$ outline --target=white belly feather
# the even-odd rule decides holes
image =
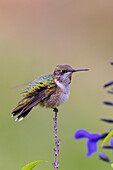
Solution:
[[[60,87],[61,91],[59,101],[59,105],[63,103],[68,100],[70,93],[70,85],[69,84],[65,86],[65,85],[56,80],[55,79],[56,84]]]

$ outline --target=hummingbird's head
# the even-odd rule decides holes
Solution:
[[[73,69],[71,66],[67,65],[58,65],[55,69],[53,74],[53,78],[57,81],[60,81],[58,82],[65,84],[63,85],[67,85],[71,83],[72,72],[73,73],[79,71],[87,71],[90,69]]]

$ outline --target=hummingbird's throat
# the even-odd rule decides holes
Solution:
[[[70,83],[69,83],[70,85],[71,81],[72,76],[70,76],[69,79],[70,79]]]

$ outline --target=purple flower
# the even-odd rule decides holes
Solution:
[[[113,146],[113,137],[110,141],[111,146]]]
[[[108,105],[112,105],[113,107],[113,102],[109,101],[103,101],[104,104]]]
[[[106,87],[107,87],[113,84],[113,81],[111,81],[107,83],[103,86]]]
[[[102,135],[100,134],[96,134],[98,133],[91,134],[87,131],[83,129],[80,129],[76,131],[74,137],[76,139],[87,138],[87,151],[88,151],[86,155],[88,157],[92,155],[93,153],[97,152],[98,148],[97,147],[97,143],[101,138]]]
[[[107,118],[102,118],[99,120],[109,123],[113,123],[113,119]]]
[[[113,137],[110,141],[110,145],[103,145],[103,148],[106,149],[112,149],[113,151]]]
[[[101,152],[98,154],[98,157],[102,160],[107,162],[110,163],[110,161],[108,157],[105,153]]]
[[[113,137],[110,141],[110,145],[104,145],[103,148],[108,149],[113,149]]]

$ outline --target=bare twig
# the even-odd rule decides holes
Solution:
[[[55,123],[54,128],[53,135],[54,133],[55,139],[55,143],[56,149],[53,149],[55,156],[55,162],[53,163],[52,164],[55,169],[56,170],[58,169],[59,165],[58,159],[59,149],[58,148],[61,140],[58,140],[57,131],[57,116],[58,110],[56,107],[53,111],[55,112],[55,117],[53,119]]]

